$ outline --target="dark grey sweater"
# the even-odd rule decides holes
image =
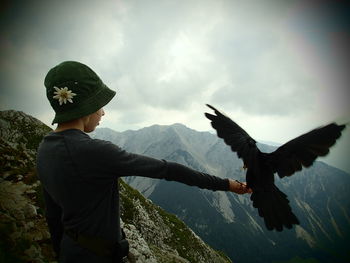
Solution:
[[[43,185],[46,204],[46,215],[55,251],[60,255],[60,262],[111,262],[106,259],[102,259],[76,244],[64,234],[63,229],[71,229],[77,232],[106,239],[115,242],[121,239],[119,215],[119,201],[118,182],[117,178],[125,176],[141,176],[176,181],[192,186],[213,190],[222,190],[227,191],[229,187],[228,179],[223,179],[193,170],[180,164],[169,162],[127,152],[110,142],[91,138],[80,130],[72,129],[67,131],[49,133],[40,144],[37,157],[37,167],[39,178]]]

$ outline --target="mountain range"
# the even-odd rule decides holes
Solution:
[[[288,195],[293,210],[300,220],[300,224],[292,229],[281,232],[270,231],[266,230],[263,221],[252,206],[248,195],[242,196],[226,192],[214,192],[184,185],[174,182],[137,177],[127,177],[126,182],[162,208],[180,218],[199,236],[210,245],[216,249],[224,251],[234,263],[255,262],[259,263],[306,262],[350,262],[350,254],[348,245],[350,240],[350,202],[348,190],[350,186],[350,174],[317,160],[311,168],[305,169],[288,178],[282,179],[276,178],[276,183],[279,188]],[[127,151],[176,162],[183,164],[198,170],[225,178],[230,178],[244,181],[245,172],[242,168],[243,164],[224,142],[212,133],[195,131],[181,124],[175,124],[168,126],[155,125],[134,131],[117,132],[107,128],[99,128],[93,133],[92,137],[111,141]],[[264,144],[257,144],[262,151],[270,152],[277,147]]]

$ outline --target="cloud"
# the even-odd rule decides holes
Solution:
[[[119,113],[118,118],[130,124],[130,128],[139,128],[146,124],[152,124],[158,121],[154,113],[174,116],[174,122],[184,122],[187,116],[199,116],[198,112],[188,112],[202,110],[205,103],[212,103],[232,111],[241,111],[248,117],[265,116],[273,118],[288,118],[292,115],[312,115],[322,109],[329,114],[329,118],[337,114],[342,114],[349,109],[344,98],[348,92],[340,84],[340,78],[333,77],[339,70],[336,52],[327,51],[327,58],[333,57],[332,64],[328,64],[321,51],[330,50],[330,46],[335,45],[346,47],[340,36],[329,45],[319,44],[308,32],[317,32],[318,39],[330,39],[320,30],[314,30],[320,22],[307,18],[316,7],[295,2],[279,1],[251,1],[247,2],[223,0],[213,1],[133,1],[35,1],[13,2],[3,17],[1,48],[1,98],[2,107],[9,107],[26,111],[35,115],[48,116],[51,111],[44,94],[43,79],[48,69],[64,60],[77,60],[89,65],[99,74],[106,84],[117,91],[117,97],[107,107]],[[328,25],[333,19],[324,19],[321,25]],[[312,15],[318,21],[326,15]],[[191,123],[198,123],[198,130],[204,126],[194,119]],[[333,32],[338,26],[334,25],[326,32]],[[331,104],[328,97],[334,98]],[[12,19],[15,12],[18,16]],[[142,121],[143,115],[147,121]]]
[[[221,81],[213,94],[211,99],[214,103],[224,105],[232,108],[236,107],[245,112],[255,115],[282,115],[299,114],[300,112],[310,110],[312,103],[315,99],[318,88],[316,84],[303,70],[289,54],[277,45],[271,48],[266,48],[256,47],[254,51],[260,51],[253,61],[245,60],[245,56],[237,55],[233,61],[238,61],[240,62],[228,64],[228,71],[221,73]]]

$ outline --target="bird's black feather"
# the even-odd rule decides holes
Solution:
[[[205,113],[205,115],[211,122],[212,127],[217,131],[217,135],[224,140],[226,144],[230,146],[232,150],[237,153],[238,157],[242,159],[247,170],[246,177],[248,187],[252,188],[253,192],[251,198],[254,207],[258,209],[258,213],[263,219],[268,230],[274,230],[281,231],[285,228],[292,228],[292,226],[300,223],[292,211],[287,196],[281,191],[277,187],[274,183],[274,173],[278,173],[279,177],[291,176],[296,172],[302,170],[302,167],[307,167],[311,166],[318,156],[326,156],[329,152],[329,148],[335,144],[345,126],[332,123],[326,126],[315,129],[292,140],[277,148],[277,150],[271,153],[262,153],[257,147],[254,139],[236,123],[212,106],[207,104],[207,106],[213,110],[216,115]]]
[[[232,151],[237,152],[238,157],[242,158],[246,166],[248,165],[248,161],[250,158],[250,156],[255,154],[259,151],[256,145],[256,141],[236,123],[213,107],[207,104],[207,106],[214,110],[216,116],[208,113],[204,113],[206,117],[211,120],[211,124],[214,129],[216,129],[218,137],[224,139],[225,143],[231,147]]]
[[[310,167],[318,156],[326,156],[329,152],[329,148],[334,145],[336,141],[341,135],[342,130],[345,128],[345,125],[339,125],[332,123],[323,127],[315,129],[292,140],[279,147],[278,149],[269,155],[269,161],[275,173],[276,171],[280,177],[289,176],[296,172],[301,170],[301,166]]]

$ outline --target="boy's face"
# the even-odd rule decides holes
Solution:
[[[98,126],[101,119],[104,114],[105,116],[105,113],[103,109],[101,108],[96,112],[90,115],[85,123],[84,128],[84,132],[88,132],[87,133],[94,131],[97,126]]]

